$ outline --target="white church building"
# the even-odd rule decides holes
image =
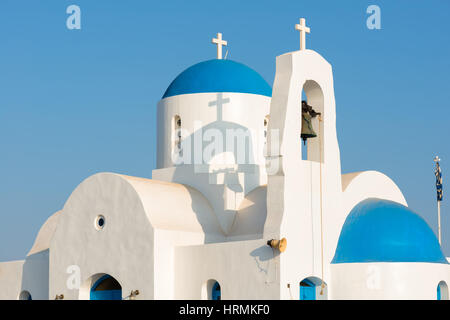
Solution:
[[[295,28],[300,31],[300,49],[276,57],[276,73],[272,88],[256,71],[240,63],[222,58],[222,47],[227,45],[220,32],[212,42],[217,45],[217,59],[201,62],[190,67],[177,76],[157,104],[157,166],[150,179],[111,173],[99,173],[89,177],[76,187],[61,210],[51,215],[41,228],[25,260],[0,263],[0,299],[113,299],[449,299],[450,266],[433,231],[419,215],[410,210],[401,191],[389,177],[377,171],[341,173],[340,152],[336,129],[336,113],[332,67],[319,53],[305,48],[305,37],[310,31],[303,18]],[[304,112],[302,101],[313,110]]]

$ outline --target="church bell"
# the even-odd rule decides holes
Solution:
[[[318,136],[317,135],[314,130],[312,126],[312,119],[321,113],[319,113],[315,112],[312,107],[307,104],[306,101],[302,101],[302,122],[301,133],[301,137],[305,145],[306,140],[310,138],[314,138]]]

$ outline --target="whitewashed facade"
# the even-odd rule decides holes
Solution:
[[[188,69],[175,79],[158,105],[158,127],[157,168],[153,172],[153,180],[110,173],[99,173],[89,177],[76,188],[60,211],[52,215],[42,227],[33,246],[25,260],[0,263],[0,299],[116,299],[231,299],[447,299],[450,268],[432,231],[418,215],[409,211],[403,194],[393,181],[382,173],[371,171],[342,174],[337,133],[332,66],[315,51],[303,49],[276,57],[276,74],[272,89],[257,73],[245,66],[229,60],[217,59],[203,62]],[[313,119],[313,127],[318,136],[308,140],[306,149],[300,137],[302,91],[306,94],[308,103],[322,115]],[[270,239],[287,239],[287,249],[283,252],[266,244]],[[100,295],[99,291],[115,290],[118,296]],[[102,287],[103,279],[116,280]]]

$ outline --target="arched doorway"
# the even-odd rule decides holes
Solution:
[[[212,288],[212,300],[221,300],[221,291],[220,284],[217,282],[215,282]]]
[[[221,287],[218,281],[214,280],[215,279],[211,279],[204,283],[204,284],[202,288],[202,299],[207,300],[221,300]]]
[[[18,300],[32,300],[32,296],[31,296],[30,292],[29,292],[25,290],[21,292],[19,296]]]
[[[300,300],[327,300],[327,287],[326,283],[319,278],[315,277],[308,277],[300,282]],[[323,288],[322,286],[323,283]]]
[[[90,292],[90,300],[122,300],[122,288],[118,281],[109,275],[105,274],[98,279],[92,286]]]
[[[449,294],[448,287],[445,281],[440,281],[437,287],[437,300],[449,300]]]

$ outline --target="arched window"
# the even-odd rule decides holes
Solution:
[[[267,141],[267,134],[269,119],[269,115],[266,115],[265,119],[264,117],[264,134],[265,144]]]
[[[320,279],[316,277],[308,277],[300,282],[300,300],[327,300],[327,284]]]
[[[90,300],[122,300],[122,288],[118,281],[109,275],[106,274],[100,277],[94,284],[91,289],[90,294]]]
[[[21,292],[19,296],[19,300],[32,300],[32,296],[31,296],[30,292],[29,292],[25,290]]]
[[[175,115],[174,120],[173,118],[173,123],[174,143],[174,148],[175,154],[181,154],[181,148],[182,136],[181,131],[182,125],[181,118],[179,115]]]
[[[449,294],[448,287],[445,281],[440,281],[437,287],[437,300],[449,300]]]

